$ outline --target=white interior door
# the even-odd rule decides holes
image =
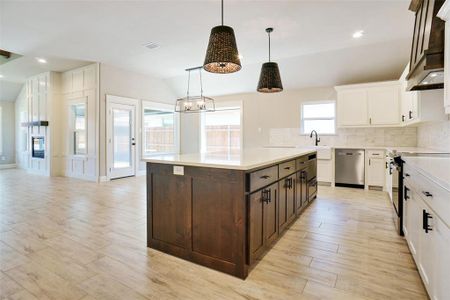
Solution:
[[[109,99],[108,104],[108,158],[109,178],[112,179],[137,175],[136,174],[136,104],[134,103],[124,104],[122,100],[120,104],[113,99]]]

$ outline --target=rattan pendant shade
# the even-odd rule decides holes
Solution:
[[[273,30],[273,28],[267,28],[266,31],[269,37],[269,62],[264,63],[262,66],[259,80],[257,88],[257,91],[263,93],[272,93],[281,92],[283,89],[283,87],[279,70],[278,64],[270,61],[270,34]]]
[[[214,73],[224,74],[236,72],[242,68],[241,64],[235,36],[233,28],[223,25],[223,0],[221,1],[222,7],[222,24],[212,28],[203,66],[204,70]]]

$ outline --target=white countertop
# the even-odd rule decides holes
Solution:
[[[408,154],[408,153],[415,154],[419,153],[430,154],[435,154],[446,153],[445,151],[427,148],[417,147],[411,147],[389,146],[356,146],[336,145],[332,146],[321,145],[317,146],[309,146],[301,147],[305,149],[308,148],[325,149],[323,148],[340,149],[354,149],[377,150],[385,150],[390,152],[394,152]],[[267,146],[267,148],[284,148],[282,149],[296,148],[296,146]],[[448,150],[447,153],[450,153]]]
[[[426,177],[438,185],[450,192],[450,157],[440,157],[418,156],[406,156],[402,158],[407,164]]]
[[[230,154],[220,152],[207,154],[203,153],[165,155],[153,156],[141,159],[145,162],[162,163],[175,165],[190,166],[231,169],[240,170],[250,170],[279,162],[315,152],[317,150],[310,148],[256,148],[252,149],[244,149],[239,154],[229,155]]]

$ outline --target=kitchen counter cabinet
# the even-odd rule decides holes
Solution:
[[[250,269],[317,195],[316,151],[297,149],[286,151],[284,155],[277,153],[278,158],[274,162],[273,150],[269,153],[270,158],[266,164],[260,158],[257,169],[241,165],[219,168],[204,162],[189,162],[185,165],[182,160],[147,161],[147,245],[151,248],[242,278],[246,278]]]

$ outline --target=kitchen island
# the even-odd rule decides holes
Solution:
[[[316,172],[317,168],[316,151],[312,149],[273,149],[262,148],[244,150],[238,154],[190,154],[155,156],[144,160],[147,164],[147,246],[184,259],[245,279],[250,269],[309,204],[316,197],[317,191]]]

